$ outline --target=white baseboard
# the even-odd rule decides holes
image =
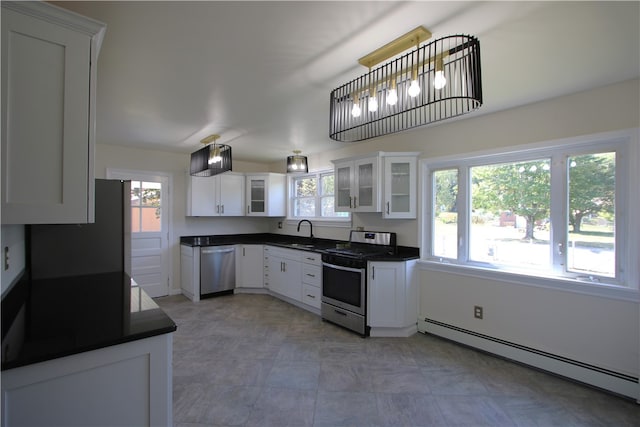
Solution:
[[[578,361],[531,348],[439,322],[425,318],[418,320],[418,331],[439,336],[512,360],[615,393],[632,398],[640,403],[640,385],[637,378],[624,374],[601,368]]]

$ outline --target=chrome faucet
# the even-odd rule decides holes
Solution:
[[[301,231],[300,230],[301,223],[305,222],[309,223],[310,227],[310,239],[312,239],[314,238],[313,233],[313,227],[312,222],[306,219],[302,219],[304,220],[300,220],[297,226],[297,232]]]

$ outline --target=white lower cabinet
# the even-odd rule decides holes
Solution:
[[[181,245],[181,262],[180,266],[181,270],[181,290],[184,295],[192,301],[196,302],[200,300],[200,285],[199,281],[200,275],[200,247],[193,247],[186,245]]]
[[[310,306],[320,310],[321,306],[321,287],[319,287],[303,283],[303,298],[302,302]]]
[[[368,262],[368,291],[367,312],[368,324],[371,328],[370,336],[409,336],[417,331],[417,285],[414,271],[415,261],[401,262]]]
[[[285,297],[281,299],[319,315],[322,288],[322,267],[321,254],[313,252],[264,245],[264,286],[272,294],[277,297]]]
[[[322,262],[320,254],[312,252],[303,252],[302,257],[302,302],[320,311],[321,304],[322,284]]]
[[[113,346],[7,370],[2,372],[2,426],[94,426],[98,425],[121,426],[169,426],[173,424],[172,413],[172,334],[169,333]]]
[[[302,251],[292,250],[267,246],[265,248],[268,258],[267,262],[269,290],[283,296],[299,302],[302,300],[301,264],[300,257]]]
[[[263,245],[237,245],[236,250],[236,288],[263,288],[264,271],[263,264]]]

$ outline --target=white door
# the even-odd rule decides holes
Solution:
[[[114,170],[107,170],[107,178],[112,179],[123,179],[131,181],[131,277],[152,297],[165,296],[169,294],[170,256],[168,249],[170,200],[169,199],[169,175],[145,172]]]

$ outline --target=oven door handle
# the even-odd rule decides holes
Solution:
[[[361,268],[355,268],[339,266],[334,264],[323,262],[323,266],[334,269],[352,272],[362,273],[361,272],[365,269]]]

